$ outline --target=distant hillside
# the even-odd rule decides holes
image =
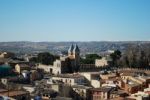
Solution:
[[[132,42],[128,41],[122,42],[124,41],[118,42],[108,42],[103,41],[101,42],[0,42],[0,51],[8,51],[18,53],[27,53],[40,52],[47,51],[52,53],[59,54],[62,52],[60,51],[66,51],[72,43],[73,44],[78,44],[78,45],[80,49],[82,54],[89,53],[97,53],[104,52],[108,50],[114,50],[118,49],[122,51],[124,51],[128,46],[133,45],[139,45],[149,43],[150,45],[150,41],[136,41]]]

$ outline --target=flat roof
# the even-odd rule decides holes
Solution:
[[[4,96],[8,96],[8,93],[10,97],[12,97],[17,95],[21,95],[29,93],[29,92],[18,90],[20,91],[15,91],[17,90],[13,91],[8,91],[10,92],[6,91],[5,93],[5,91],[0,93],[0,95]]]
[[[73,85],[72,88],[79,88],[84,89],[88,89],[92,88],[92,87],[81,85]]]
[[[60,74],[58,75],[54,75],[51,77],[55,77],[68,78],[78,78],[85,77],[79,74]]]
[[[109,86],[103,86],[105,87],[97,88],[93,88],[89,90],[95,91],[108,92],[112,90],[114,88]]]
[[[7,92],[9,90],[4,89],[0,89],[0,93],[3,92]]]
[[[140,84],[134,81],[130,80],[129,79],[128,86],[133,87],[140,85]]]

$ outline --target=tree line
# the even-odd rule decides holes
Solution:
[[[112,59],[112,63],[110,67],[112,66],[113,67],[121,67],[121,68],[125,67],[128,68],[126,67],[133,68],[150,68],[150,45],[148,42],[147,44],[133,45],[129,45],[124,52],[118,51],[120,50],[115,50],[114,52],[110,54],[110,58]],[[48,65],[53,63],[56,59],[59,59],[59,57],[48,52],[42,52],[44,53],[39,53],[38,56],[31,59],[29,60],[32,62],[40,63]],[[84,57],[86,58],[81,58],[80,61],[81,64],[95,64],[95,59],[101,59],[102,57],[97,54],[88,54]]]
[[[48,52],[43,52],[41,53],[40,53],[36,56],[38,57],[34,57],[30,59],[30,62],[41,63],[47,65],[52,65],[55,60],[59,58],[57,55],[54,55]]]
[[[81,58],[80,61],[81,64],[95,64],[95,59],[101,59],[102,57],[97,54],[88,54],[84,56],[86,57],[85,58]]]
[[[122,53],[118,50],[117,50],[113,53],[110,55],[113,61],[113,67],[122,67],[137,68],[150,68],[150,44],[142,44],[138,45],[131,45],[123,52]]]

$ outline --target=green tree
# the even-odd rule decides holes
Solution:
[[[134,45],[130,45],[126,50],[124,53],[122,62],[123,60],[126,61],[126,65],[125,63],[122,63],[122,66],[128,65],[128,67],[133,68],[149,68],[150,64],[149,66],[150,62],[150,51],[149,53],[150,49],[150,45],[149,47],[150,44],[135,45],[134,43]]]
[[[101,59],[102,57],[97,54],[87,54],[85,57],[85,59],[81,59],[81,64],[94,64],[95,63],[95,59]]]
[[[114,67],[118,67],[119,63],[118,65],[118,62],[121,57],[121,51],[117,50],[115,50],[114,53],[110,54],[110,56],[112,59],[112,64]]]
[[[46,65],[53,64],[53,63],[55,59],[54,55],[51,54],[47,52],[42,52],[44,53],[40,53],[39,52],[38,57],[37,59],[39,63],[46,64]]]
[[[37,57],[32,57],[31,59],[30,57],[30,62],[32,62],[37,63],[38,61]]]

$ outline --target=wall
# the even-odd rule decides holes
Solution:
[[[96,80],[91,80],[91,85],[95,88],[99,88],[100,86],[100,81]]]

